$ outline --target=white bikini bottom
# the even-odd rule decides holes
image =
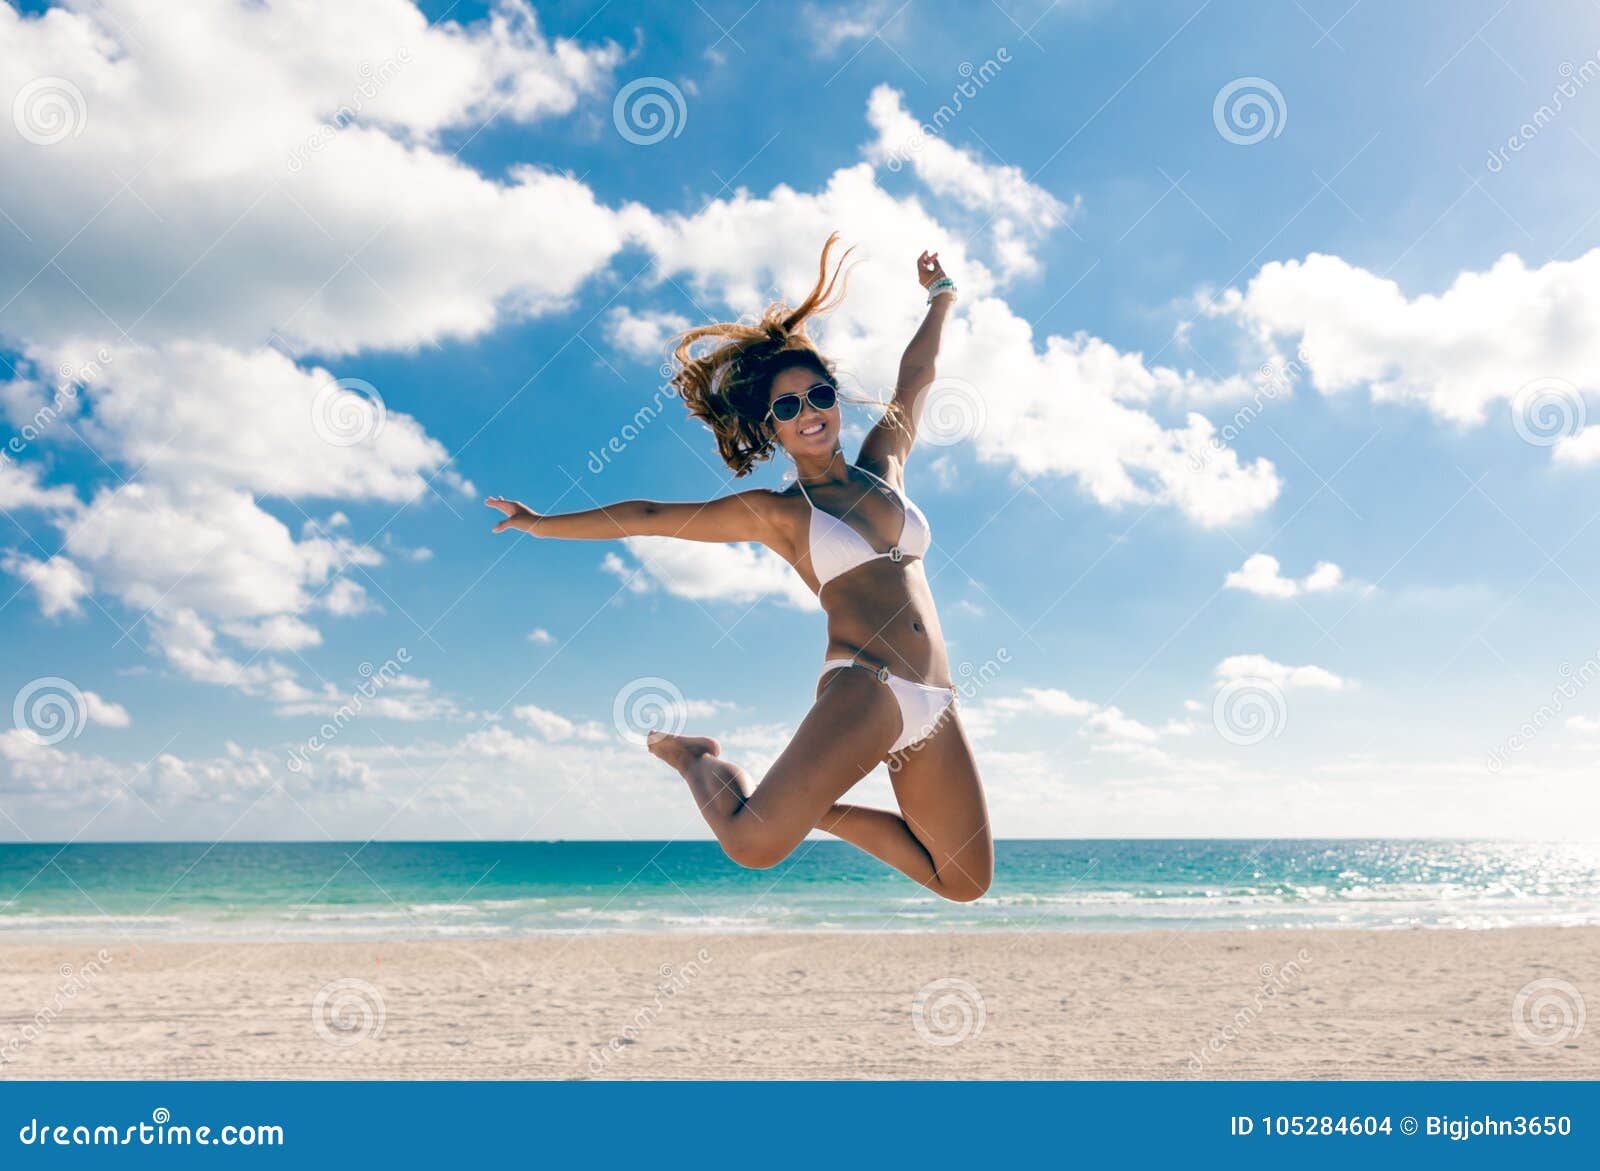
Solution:
[[[891,673],[887,667],[872,667],[851,658],[825,660],[821,673],[824,678],[829,672],[845,667],[858,666],[871,672],[890,688],[901,714],[902,730],[889,751],[895,753],[917,745],[931,735],[939,721],[955,702],[956,694],[954,687],[940,687],[911,681]]]

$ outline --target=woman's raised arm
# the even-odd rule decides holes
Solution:
[[[861,461],[881,467],[892,482],[899,475],[914,442],[919,400],[936,375],[936,365],[944,322],[953,299],[954,283],[947,277],[938,260],[938,253],[925,252],[917,259],[918,282],[932,293],[926,316],[904,351],[899,366],[892,411],[873,427],[861,449]]]
[[[778,496],[769,490],[755,489],[701,502],[662,502],[646,500],[629,500],[583,511],[554,515],[540,515],[521,503],[500,497],[487,498],[485,504],[506,514],[493,531],[519,530],[541,537],[595,540],[618,539],[630,536],[665,536],[712,543],[754,541],[773,546],[780,535]]]

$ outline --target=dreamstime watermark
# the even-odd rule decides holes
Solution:
[[[113,958],[108,950],[100,949],[92,959],[76,966],[66,963],[61,964],[57,970],[59,981],[49,1003],[39,1008],[0,1047],[0,1066],[15,1063],[25,1048],[45,1035],[61,1015],[78,997],[91,990]]]
[[[961,700],[970,701],[991,683],[999,677],[1004,666],[1010,665],[1011,659],[1008,648],[1000,647],[990,658],[975,666],[969,661],[962,661],[958,666],[956,673],[959,678],[954,686]]]
[[[634,145],[653,146],[669,137],[676,138],[682,134],[687,120],[687,106],[681,89],[671,81],[656,75],[631,80],[617,92],[613,104],[613,122],[620,136]]]
[[[1247,747],[1281,736],[1288,723],[1288,707],[1286,697],[1280,685],[1270,678],[1246,676],[1227,681],[1219,690],[1213,701],[1213,724],[1220,736],[1230,744]]]
[[[77,737],[85,730],[89,719],[88,701],[83,692],[69,680],[54,675],[33,679],[20,689],[14,699],[12,713],[14,727],[25,737],[39,746],[52,746]]]
[[[365,108],[404,66],[411,63],[412,57],[408,49],[402,47],[396,54],[375,67],[369,62],[362,62],[358,69],[359,81],[351,93],[349,101],[336,109],[327,121],[317,127],[303,144],[296,145],[288,154],[287,167],[291,173],[299,173],[306,164],[308,154],[318,153],[327,147],[339,133],[353,123]]]
[[[708,948],[700,947],[691,961],[676,965],[665,963],[659,967],[659,982],[649,1003],[642,1005],[633,1013],[629,1023],[603,1044],[591,1048],[588,1058],[590,1072],[596,1075],[603,1074],[614,1057],[636,1042],[657,1020],[663,1010],[680,994],[689,988],[714,957]]]
[[[1510,156],[1519,153],[1536,139],[1564,109],[1566,102],[1576,97],[1581,90],[1600,75],[1600,51],[1576,67],[1570,62],[1562,62],[1557,71],[1562,79],[1552,93],[1549,102],[1542,105],[1507,138],[1505,145],[1489,150],[1485,166],[1488,173],[1495,174],[1501,172],[1510,160]]]
[[[1310,358],[1303,347],[1298,349],[1295,357],[1287,361],[1268,360],[1258,368],[1253,397],[1237,410],[1232,417],[1208,437],[1206,450],[1193,453],[1190,458],[1191,470],[1197,472],[1205,468],[1214,454],[1230,451],[1230,444],[1260,416],[1266,404],[1291,391],[1295,382],[1310,369]]]
[[[1236,145],[1255,145],[1269,137],[1276,138],[1282,133],[1287,119],[1287,107],[1282,93],[1274,83],[1261,77],[1247,76],[1234,79],[1221,88],[1215,96],[1212,113],[1215,127],[1224,139]]]
[[[645,429],[659,418],[669,401],[682,402],[679,394],[670,381],[675,372],[671,364],[663,364],[658,371],[664,381],[657,387],[649,402],[642,406],[605,442],[588,453],[587,467],[591,474],[599,475],[608,467],[613,457],[622,455],[631,443],[642,435]]]
[[[97,379],[104,367],[112,363],[113,355],[105,347],[99,347],[92,360],[77,364],[63,361],[57,368],[56,390],[52,399],[15,427],[15,432],[0,451],[0,466],[13,461],[32,444],[50,430],[58,419],[76,404],[83,386]]]
[[[1205,1044],[1190,1053],[1187,1063],[1188,1072],[1197,1076],[1205,1069],[1207,1062],[1222,1052],[1252,1026],[1265,1010],[1275,1005],[1280,994],[1303,981],[1306,967],[1313,961],[1308,949],[1300,948],[1294,958],[1278,966],[1268,963],[1261,964],[1257,971],[1261,981],[1248,1002],[1238,1007],[1229,1021],[1218,1027]]]
[[[987,1020],[986,1004],[978,988],[968,981],[951,976],[934,980],[922,986],[914,996],[911,1006],[912,1023],[919,1037],[928,1044],[940,1047],[955,1046],[980,1035]]]
[[[386,407],[376,387],[364,380],[356,378],[339,378],[322,387],[314,397],[310,411],[313,431],[323,442],[336,447],[351,447],[377,438],[386,424]]]
[[[342,1047],[349,1047],[381,1036],[387,1017],[386,1003],[381,989],[368,981],[357,978],[343,978],[328,983],[317,992],[311,1007],[313,1029],[325,1042]]]
[[[19,1129],[18,1140],[23,1146],[56,1147],[112,1147],[153,1146],[165,1148],[200,1146],[283,1146],[285,1142],[284,1127],[276,1124],[227,1124],[219,1127],[171,1123],[171,1110],[158,1106],[151,1113],[151,1121],[122,1126],[103,1123],[52,1124],[50,1119],[40,1120],[36,1115]]]
[[[1582,1032],[1586,1019],[1586,1004],[1578,988],[1568,981],[1556,978],[1541,978],[1528,983],[1518,990],[1513,1000],[1511,1016],[1514,1028],[1522,1039],[1534,1045],[1547,1046],[1571,1042]]]
[[[1004,666],[1009,664],[1011,660],[1008,648],[1001,647],[988,659],[976,666],[970,661],[962,661],[956,669],[957,682],[953,683],[954,701],[943,709],[928,726],[918,740],[892,757],[887,766],[891,773],[902,771],[913,757],[932,741],[935,735],[958,710],[961,702],[970,702],[1002,674]]]
[[[979,435],[987,422],[987,410],[983,397],[975,385],[963,379],[951,377],[937,377],[922,392],[917,423],[917,437],[920,442],[937,447],[951,446]]]
[[[14,127],[24,140],[37,146],[52,146],[81,135],[87,126],[88,116],[87,101],[78,86],[70,80],[55,76],[42,76],[30,80],[19,89],[13,102],[12,113]]]
[[[947,129],[962,112],[968,102],[977,96],[1013,59],[1008,46],[1002,46],[976,67],[969,61],[963,61],[956,70],[963,79],[952,92],[949,101],[940,105],[929,119],[921,124],[911,139],[886,155],[885,164],[891,172],[897,172],[927,145],[928,140],[941,138]]]
[[[644,743],[652,731],[678,735],[687,726],[689,706],[681,689],[667,679],[652,676],[633,679],[615,695],[612,712],[614,728],[623,739],[636,743]]]
[[[286,760],[286,767],[293,773],[300,773],[309,762],[311,756],[316,755],[331,744],[377,694],[404,672],[404,667],[410,663],[411,657],[407,648],[401,646],[395,655],[376,668],[369,662],[363,661],[357,670],[363,679],[350,696],[317,731],[302,744],[292,749]]]
[[[1499,773],[1514,755],[1530,745],[1546,728],[1566,711],[1569,703],[1600,676],[1600,649],[1575,668],[1569,663],[1563,662],[1558,669],[1560,680],[1552,690],[1550,699],[1532,712],[1527,720],[1486,754],[1486,768],[1491,773]]]
[[[1533,380],[1521,387],[1511,401],[1512,427],[1523,441],[1533,446],[1550,447],[1575,436],[1583,430],[1586,422],[1586,404],[1580,391],[1573,383],[1561,378],[1548,377]]]

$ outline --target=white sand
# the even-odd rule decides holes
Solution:
[[[1483,931],[868,935],[608,936],[451,943],[106,944],[107,962],[78,975],[97,949],[89,944],[0,945],[0,1078],[1069,1078],[1596,1078],[1600,1070],[1600,928]],[[1579,1010],[1598,1016],[1575,1030]]]

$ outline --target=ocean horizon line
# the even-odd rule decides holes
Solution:
[[[310,845],[482,845],[486,846],[586,844],[609,845],[716,845],[715,837],[641,838],[564,837],[548,838],[380,838],[108,838],[80,837],[65,841],[37,839],[21,840],[0,837],[0,846],[65,847],[76,845],[119,846]],[[995,843],[1115,843],[1119,842],[1178,843],[1271,843],[1374,842],[1423,843],[1427,842],[1529,844],[1600,844],[1600,835],[1579,836],[1457,835],[1444,834],[1414,835],[1363,834],[1353,835],[1184,835],[1117,835],[1028,837],[995,836]],[[804,842],[842,844],[829,837],[806,838]]]

